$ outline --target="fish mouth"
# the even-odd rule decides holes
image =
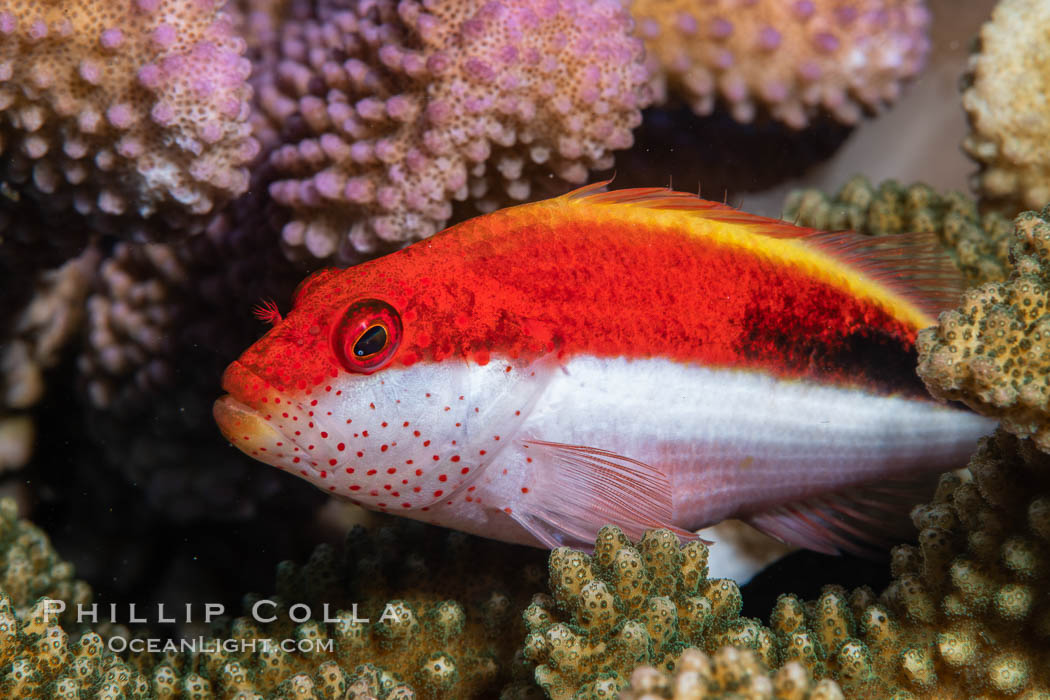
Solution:
[[[227,394],[216,400],[213,405],[213,416],[222,434],[229,442],[248,455],[273,466],[284,466],[291,450],[286,437],[261,416],[256,410]]]
[[[310,462],[300,458],[306,454],[297,443],[278,428],[252,404],[250,396],[256,387],[263,385],[262,380],[249,369],[239,362],[233,362],[227,368],[222,377],[222,388],[229,392],[216,400],[212,408],[213,417],[223,436],[233,445],[249,456],[271,466],[286,469]]]

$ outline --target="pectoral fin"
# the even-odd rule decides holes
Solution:
[[[671,530],[684,541],[699,539],[696,533],[674,526],[671,485],[668,476],[659,469],[640,461],[598,448],[533,440],[521,442],[522,453],[529,461],[529,471],[532,476],[531,497],[523,497],[511,511],[510,516],[547,547],[570,546],[591,550],[598,529],[609,523],[619,526],[630,539],[637,541],[647,529],[664,528]]]

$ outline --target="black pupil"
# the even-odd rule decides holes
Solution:
[[[380,351],[385,347],[387,340],[387,333],[385,328],[379,324],[368,329],[358,338],[353,347],[354,355],[358,357],[366,357],[374,354]]]

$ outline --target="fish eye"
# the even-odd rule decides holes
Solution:
[[[396,351],[402,335],[402,326],[399,313],[389,304],[377,299],[361,299],[349,305],[336,325],[332,337],[333,350],[343,367],[351,372],[368,374],[381,368],[392,358]]]
[[[379,324],[371,326],[362,333],[353,346],[353,354],[359,359],[365,359],[381,351],[386,345],[388,338],[388,334],[385,326]]]

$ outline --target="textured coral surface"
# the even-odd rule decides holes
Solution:
[[[962,144],[968,154],[980,163],[981,169],[974,179],[975,189],[1011,215],[1025,208],[1041,209],[1050,202],[1050,106],[1045,97],[1050,88],[1050,54],[1045,49],[1050,18],[1050,5],[1040,0],[1003,0],[996,7],[990,20],[981,28],[979,50],[971,59],[963,96],[963,104],[969,117],[972,132]]]
[[[529,633],[525,643],[525,659],[535,664],[535,681],[555,700],[573,698],[578,692],[583,697],[612,697],[627,686],[634,667],[644,664],[671,671],[676,657],[687,645],[713,653],[723,645],[732,644],[753,648],[766,666],[772,666],[776,658],[775,642],[770,632],[756,621],[740,617],[741,593],[732,579],[707,579],[707,546],[697,541],[681,547],[677,537],[668,530],[650,530],[635,547],[615,526],[607,526],[599,532],[593,557],[564,547],[552,551],[550,558],[550,595],[538,594],[524,614]]]
[[[370,532],[355,527],[342,550],[321,544],[303,567],[286,561],[278,567],[276,596],[246,596],[244,612],[257,611],[218,626],[212,639],[251,641],[255,644],[233,650],[209,642],[210,651],[112,654],[102,636],[127,639],[132,633],[119,626],[86,631],[77,643],[68,641],[76,604],[91,604],[91,589],[72,578],[72,567],[56,556],[45,535],[29,523],[18,520],[13,501],[0,500],[0,692],[4,697],[123,698],[301,698],[458,699],[492,697],[509,678],[514,652],[524,633],[519,613],[531,589],[541,585],[542,554],[404,522]],[[48,603],[41,595],[67,603],[65,617],[48,614]],[[303,607],[317,612],[310,621],[301,621]],[[281,640],[292,640],[291,648],[279,647]],[[141,629],[137,636],[154,636]]]
[[[844,697],[836,682],[826,679],[814,683],[804,668],[796,662],[789,663],[772,674],[753,651],[724,646],[712,656],[693,648],[686,649],[679,658],[672,674],[650,667],[640,667],[632,673],[630,687],[620,695],[620,700],[734,700],[738,698],[761,698],[771,700],[840,700]]]
[[[50,209],[70,208],[99,222],[108,217],[123,217],[121,224],[136,231],[145,229],[140,220],[157,215],[179,228],[247,188],[248,176],[245,166],[258,150],[247,120],[250,64],[242,57],[245,42],[234,35],[218,0],[183,2],[175,0],[80,0],[68,2],[10,0],[0,5],[0,146],[3,150],[2,173],[9,186],[46,199]]]
[[[929,45],[926,31],[930,16],[922,0],[855,0],[848,2],[821,0],[767,0],[698,2],[694,0],[633,0],[629,5],[653,62],[658,97],[668,92],[682,96],[698,114],[710,114],[718,100],[724,101],[735,118],[749,123],[760,109],[795,128],[802,128],[821,109],[848,123],[857,122],[864,110],[876,110],[896,99],[904,82],[922,69]]]
[[[257,82],[260,106],[279,132],[282,145],[269,156],[280,177],[269,188],[275,200],[293,210],[295,219],[283,229],[284,244],[304,255],[345,262],[433,234],[451,218],[453,200],[469,200],[478,211],[529,198],[557,183],[583,184],[590,169],[610,167],[614,150],[632,145],[631,129],[641,122],[640,108],[650,101],[641,43],[630,36],[630,19],[617,1],[542,0],[426,2],[383,0],[361,3],[344,0],[294,0],[280,29],[277,60],[262,65]]]
[[[1050,274],[1050,211],[1026,212],[1015,219],[1011,256],[1013,270],[1008,281],[972,288],[965,294],[960,307],[942,314],[937,326],[920,332],[917,343],[920,359],[918,371],[931,393],[940,398],[962,401],[979,412],[1001,418],[1004,429],[1023,437],[1032,436],[1041,449],[1050,451],[1050,326],[1047,315]]]
[[[786,198],[781,217],[796,224],[824,230],[850,230],[873,235],[880,235],[924,231],[935,231],[971,284],[1001,281],[1007,278],[1009,247],[1013,239],[1011,221],[997,212],[979,213],[975,201],[959,192],[951,192],[941,195],[925,184],[917,183],[905,186],[893,180],[888,180],[873,186],[864,176],[858,175],[846,182],[832,198],[815,189],[796,190]]]

